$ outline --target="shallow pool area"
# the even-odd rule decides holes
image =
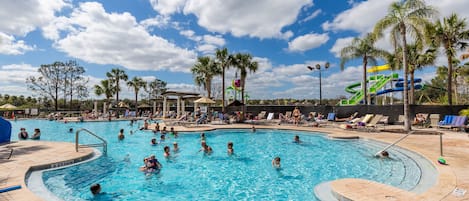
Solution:
[[[44,183],[54,194],[65,200],[147,200],[151,199],[166,200],[198,200],[202,199],[221,200],[317,200],[313,193],[313,188],[320,183],[341,178],[362,178],[376,181],[412,191],[420,181],[422,172],[418,164],[410,157],[395,147],[390,150],[392,159],[386,160],[374,158],[373,154],[384,146],[380,144],[365,140],[332,140],[319,133],[284,130],[259,129],[254,134],[250,130],[236,129],[223,129],[206,132],[207,142],[215,152],[209,156],[199,151],[200,147],[199,133],[181,133],[177,139],[171,137],[157,146],[150,146],[151,138],[160,138],[151,132],[138,131],[137,124],[130,126],[128,121],[80,123],[67,123],[32,120],[13,122],[13,131],[18,131],[20,127],[26,127],[30,132],[36,127],[40,127],[43,134],[40,140],[64,141],[73,142],[75,135],[68,132],[69,128],[86,128],[105,138],[109,143],[108,154],[90,162],[58,170],[48,171],[43,174]],[[142,159],[154,153],[164,167],[159,174],[144,174],[138,170],[143,164]],[[176,140],[181,150],[168,160],[163,157],[163,146],[171,146]],[[89,186],[93,183],[101,183],[105,194],[94,198],[89,191]],[[271,160],[277,156],[282,158],[282,169],[278,170],[271,167]],[[228,156],[226,150],[228,140],[234,143],[235,156]],[[123,141],[118,141],[117,134],[120,128],[124,128],[126,136]],[[299,144],[292,143],[293,135],[299,135],[303,143]],[[84,136],[80,139],[87,143],[92,143],[93,139]],[[128,134],[130,130],[134,131],[133,135]]]

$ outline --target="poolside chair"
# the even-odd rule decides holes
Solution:
[[[279,120],[280,118],[279,126],[282,123],[292,123],[294,122],[291,116],[292,114],[292,112],[291,111],[287,111],[287,113],[286,111],[284,116],[282,113],[279,113]]]
[[[444,119],[443,120],[439,122],[438,127],[439,128],[446,125],[451,125],[457,123],[455,122],[457,118],[456,117],[458,116],[452,115],[445,115]]]
[[[369,121],[370,122],[366,124],[365,127],[367,130],[368,131],[376,130],[378,122],[383,118],[383,115],[379,114],[377,114]]]
[[[258,120],[264,119],[267,112],[266,111],[262,111],[258,114],[257,119]]]
[[[440,114],[430,114],[429,118],[430,120],[430,127],[435,128],[437,128],[439,124],[440,120]]]
[[[394,121],[394,124],[403,125],[405,120],[405,119],[404,115],[400,115],[399,114],[398,119],[395,123]]]
[[[440,128],[446,128],[450,129],[457,128],[459,130],[466,127],[465,122],[466,124],[467,118],[467,116],[454,116],[452,119],[452,123],[448,125],[441,125]]]
[[[328,112],[327,121],[335,121],[336,117],[336,114],[334,113],[329,113]]]

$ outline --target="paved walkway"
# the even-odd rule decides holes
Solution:
[[[439,172],[437,183],[427,191],[421,194],[410,193],[390,186],[360,179],[344,179],[335,181],[331,186],[334,191],[345,198],[353,200],[469,200],[469,191],[463,196],[458,196],[452,192],[457,188],[469,190],[469,138],[467,133],[455,132],[444,130],[443,140],[444,148],[444,156],[449,165],[440,165],[435,162],[440,155],[439,144],[439,135],[411,135],[397,145],[416,152],[431,161]],[[67,163],[71,160],[86,157],[92,154],[92,149],[87,148],[75,153],[74,145],[70,143],[65,143],[38,141],[22,141],[7,145],[15,150],[13,156],[10,160],[0,160],[0,188],[16,185],[21,185],[22,189],[0,194],[0,200],[13,200],[18,201],[25,200],[41,200],[26,188],[24,181],[30,167],[48,166]],[[360,132],[353,130],[345,130],[333,127],[300,127],[288,125],[254,125],[258,129],[266,128],[287,129],[324,132],[336,137],[344,138],[353,137],[367,138],[392,143],[404,135],[398,134],[383,132]],[[193,126],[194,127],[174,126],[176,131],[193,131],[200,132],[208,130],[227,128],[252,128],[250,124],[232,124],[227,125]],[[4,152],[5,146],[0,146],[0,153]],[[362,189],[371,189],[366,191]]]
[[[5,145],[0,146],[0,153],[2,153],[2,158],[9,149],[13,149],[12,157],[8,160],[0,159],[0,188],[21,185],[21,189],[11,191],[4,193],[0,193],[0,200],[11,201],[30,201],[41,200],[26,187],[25,180],[26,175],[30,169],[43,169],[66,165],[73,162],[78,162],[79,159],[88,157],[93,154],[93,149],[87,148],[80,148],[78,153],[75,151],[75,147],[73,143],[57,142],[35,141],[20,141]]]

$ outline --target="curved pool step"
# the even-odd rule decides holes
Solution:
[[[314,190],[314,194],[316,197],[318,199],[322,201],[339,201],[333,193],[331,186],[331,181],[325,181],[315,186],[313,190]]]
[[[329,138],[338,139],[359,139],[359,136],[358,135],[354,135],[340,134],[329,134],[328,136]]]

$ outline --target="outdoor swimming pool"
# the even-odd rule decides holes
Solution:
[[[43,174],[43,180],[48,189],[64,200],[181,200],[316,200],[312,189],[319,183],[342,178],[365,178],[394,186],[410,191],[419,183],[422,172],[417,163],[398,149],[393,148],[389,151],[393,159],[385,160],[374,158],[373,154],[384,146],[369,141],[361,140],[330,140],[324,135],[305,132],[282,130],[258,129],[255,134],[248,130],[231,129],[206,132],[208,144],[213,147],[214,153],[208,156],[198,151],[200,147],[199,133],[181,133],[179,139],[170,138],[155,147],[150,145],[151,138],[160,138],[151,132],[137,131],[131,136],[129,130],[137,130],[137,124],[131,127],[128,121],[73,123],[66,124],[58,122],[34,120],[13,122],[13,140],[17,139],[16,134],[20,127],[25,127],[30,132],[37,127],[41,129],[42,135],[41,140],[74,142],[75,134],[68,132],[69,128],[87,128],[108,140],[108,155],[90,162],[58,170],[48,171]],[[154,153],[164,167],[159,174],[146,175],[138,170],[143,164],[142,159]],[[172,146],[173,141],[177,141],[181,150],[170,161],[163,158],[163,149],[165,145]],[[100,183],[103,188],[104,195],[93,198],[89,191],[89,186],[94,183]],[[282,158],[282,170],[272,169],[271,161],[276,155]],[[227,156],[226,145],[229,140],[234,143],[235,156]],[[119,142],[116,135],[121,127],[125,130],[126,138]],[[292,140],[294,135],[299,135],[304,144],[293,144]],[[81,142],[95,142],[92,138],[83,136]]]

